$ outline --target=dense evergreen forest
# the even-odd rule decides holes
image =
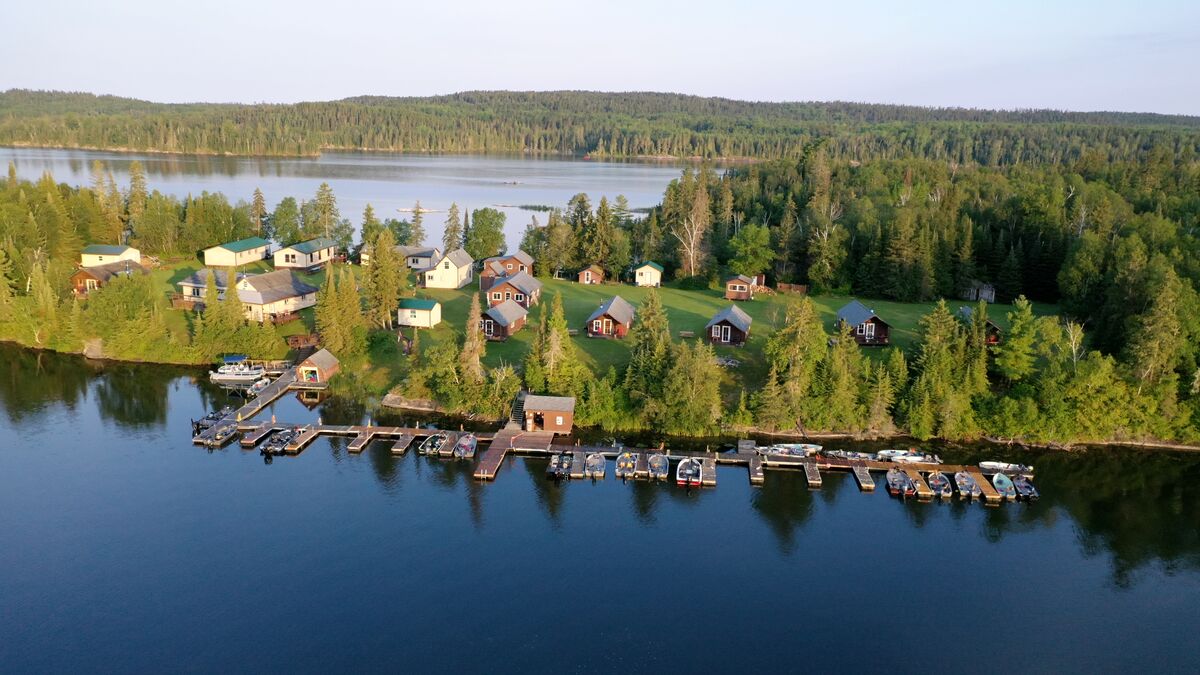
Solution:
[[[860,162],[917,158],[982,166],[1073,164],[1088,158],[1101,162],[1137,160],[1153,152],[1190,162],[1200,148],[1200,117],[1138,113],[1078,113],[1042,110],[1002,111],[848,103],[764,103],[657,93],[541,92],[472,92],[421,98],[358,97],[339,101],[284,105],[164,104],[89,94],[11,90],[0,94],[0,144],[250,155],[313,155],[324,149],[358,149],[415,152],[486,153],[537,153],[603,157],[800,158],[814,142],[821,142],[831,160]]]

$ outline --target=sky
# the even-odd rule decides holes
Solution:
[[[1200,1],[975,0],[890,2],[874,0],[779,1],[753,0],[630,1],[512,0],[461,1],[277,0],[119,0],[115,2],[40,0],[6,4],[0,15],[0,88],[54,89],[121,95],[166,102],[287,102],[336,99],[358,95],[420,96],[481,89],[544,90],[665,91],[750,100],[794,101],[833,100],[988,108],[1043,108],[1200,114]]]

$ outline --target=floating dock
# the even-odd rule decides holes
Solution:
[[[1002,502],[1003,498],[988,479],[977,469],[966,468],[966,470],[976,482],[980,489],[986,502],[990,504],[998,504]]]
[[[749,458],[748,465],[749,479],[752,485],[763,485],[765,481],[765,477],[761,457],[756,456]]]
[[[581,479],[585,477],[585,469],[586,453],[579,451],[575,451],[571,453],[572,459],[569,475],[570,479]]]
[[[403,455],[415,439],[415,436],[410,434],[404,433],[395,441],[391,447],[391,453],[395,455]]]
[[[875,482],[866,466],[861,463],[861,461],[852,464],[852,470],[855,477],[861,490],[865,492],[873,492],[876,486]]]
[[[715,487],[717,483],[717,479],[716,462],[715,458],[701,458],[702,470],[702,478],[701,485],[704,487]]]
[[[815,461],[810,460],[803,462],[804,470],[808,487],[815,489],[821,488],[824,483],[817,465]]]
[[[913,483],[918,499],[928,500],[933,498],[934,494],[932,489],[927,484],[920,472],[913,469],[905,469],[904,472],[910,479]]]

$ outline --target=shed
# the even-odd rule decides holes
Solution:
[[[117,262],[129,261],[136,264],[140,264],[140,250],[131,247],[122,245],[90,245],[82,249],[80,266],[84,268],[96,267]]]
[[[397,323],[402,326],[421,328],[432,328],[441,322],[442,309],[440,302],[430,299],[406,298],[401,300],[397,312]]]
[[[274,267],[279,268],[294,268],[312,270],[330,261],[336,256],[337,248],[337,243],[329,238],[321,237],[282,248],[274,253]]]
[[[996,301],[996,290],[993,284],[988,283],[978,280],[971,280],[962,292],[962,299],[972,301],[983,300],[990,303]]]
[[[725,299],[734,300],[752,300],[754,296],[754,291],[756,284],[756,280],[748,276],[739,274],[725,279]]]
[[[1002,330],[998,325],[989,318],[986,321],[986,344],[991,345],[999,344],[1001,340]],[[972,322],[974,308],[967,306],[960,306],[957,313],[960,320],[969,326]]]
[[[749,335],[752,319],[746,312],[736,305],[732,304],[714,315],[706,326],[705,333],[706,339],[710,344],[739,346],[744,344]]]
[[[634,282],[636,286],[661,286],[664,269],[660,264],[652,261],[647,261],[633,268],[634,278]]]
[[[513,300],[527,309],[538,303],[543,285],[540,281],[531,276],[526,272],[518,272],[510,276],[496,278],[493,283],[485,292],[487,304],[492,307],[508,300]]]
[[[573,427],[573,419],[575,403],[575,397],[529,395],[524,399],[525,431],[547,431],[564,434],[569,434]]]
[[[251,237],[244,239],[214,246],[204,250],[204,265],[211,267],[235,267],[251,263],[268,258],[269,242],[261,237]]]
[[[850,326],[852,334],[859,345],[866,346],[881,346],[889,344],[890,325],[876,315],[874,311],[855,299],[837,311],[836,325],[839,329],[842,324]]]
[[[586,329],[589,337],[608,337],[623,338],[628,332],[634,319],[635,311],[632,305],[619,296],[614,296],[603,303],[587,318]]]
[[[326,349],[323,348],[311,355],[299,364],[297,371],[297,381],[301,386],[320,387],[327,385],[329,380],[339,371],[340,365],[338,359]]]
[[[512,300],[506,300],[498,305],[488,308],[480,321],[480,328],[488,340],[499,341],[504,341],[523,328],[526,323],[528,310]]]
[[[600,284],[604,282],[605,277],[605,273],[603,268],[596,264],[592,264],[579,271],[577,277],[578,282],[582,284]]]

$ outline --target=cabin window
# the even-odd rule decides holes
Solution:
[[[495,292],[491,294],[494,301],[498,301],[502,300],[502,294],[499,292]]]
[[[512,293],[507,291],[505,292],[504,293],[504,299],[507,300],[511,299],[512,295]]]
[[[519,303],[525,301],[525,296],[519,293],[515,295],[514,300]]]
[[[556,416],[556,425],[561,426],[563,425],[563,418],[560,414],[560,416]]]
[[[527,267],[523,264],[519,266],[520,271],[524,272],[527,271]]]
[[[506,263],[505,267],[506,269],[511,271],[513,267],[511,263]]]
[[[443,263],[443,269],[448,270],[450,269],[450,264],[448,261]]]
[[[601,320],[597,319],[593,321],[593,333],[597,333],[601,332],[602,325]]]
[[[585,274],[585,283],[591,283],[592,279],[592,275],[591,271],[586,271]]]
[[[867,339],[873,339],[875,335],[875,325],[871,323],[862,324],[866,327],[864,334]]]
[[[865,333],[865,324],[859,324],[856,328],[856,334],[861,336],[866,334]]]
[[[190,292],[191,290],[191,296],[195,297],[199,297],[202,295],[200,287],[191,287]]]
[[[721,329],[720,325],[714,325],[711,330],[711,336],[713,340],[719,340],[721,333]]]
[[[417,311],[415,310],[410,310],[409,314],[409,318],[412,319],[416,319],[417,317]]]
[[[296,263],[296,258],[295,254],[287,253],[284,257],[285,263]]]

